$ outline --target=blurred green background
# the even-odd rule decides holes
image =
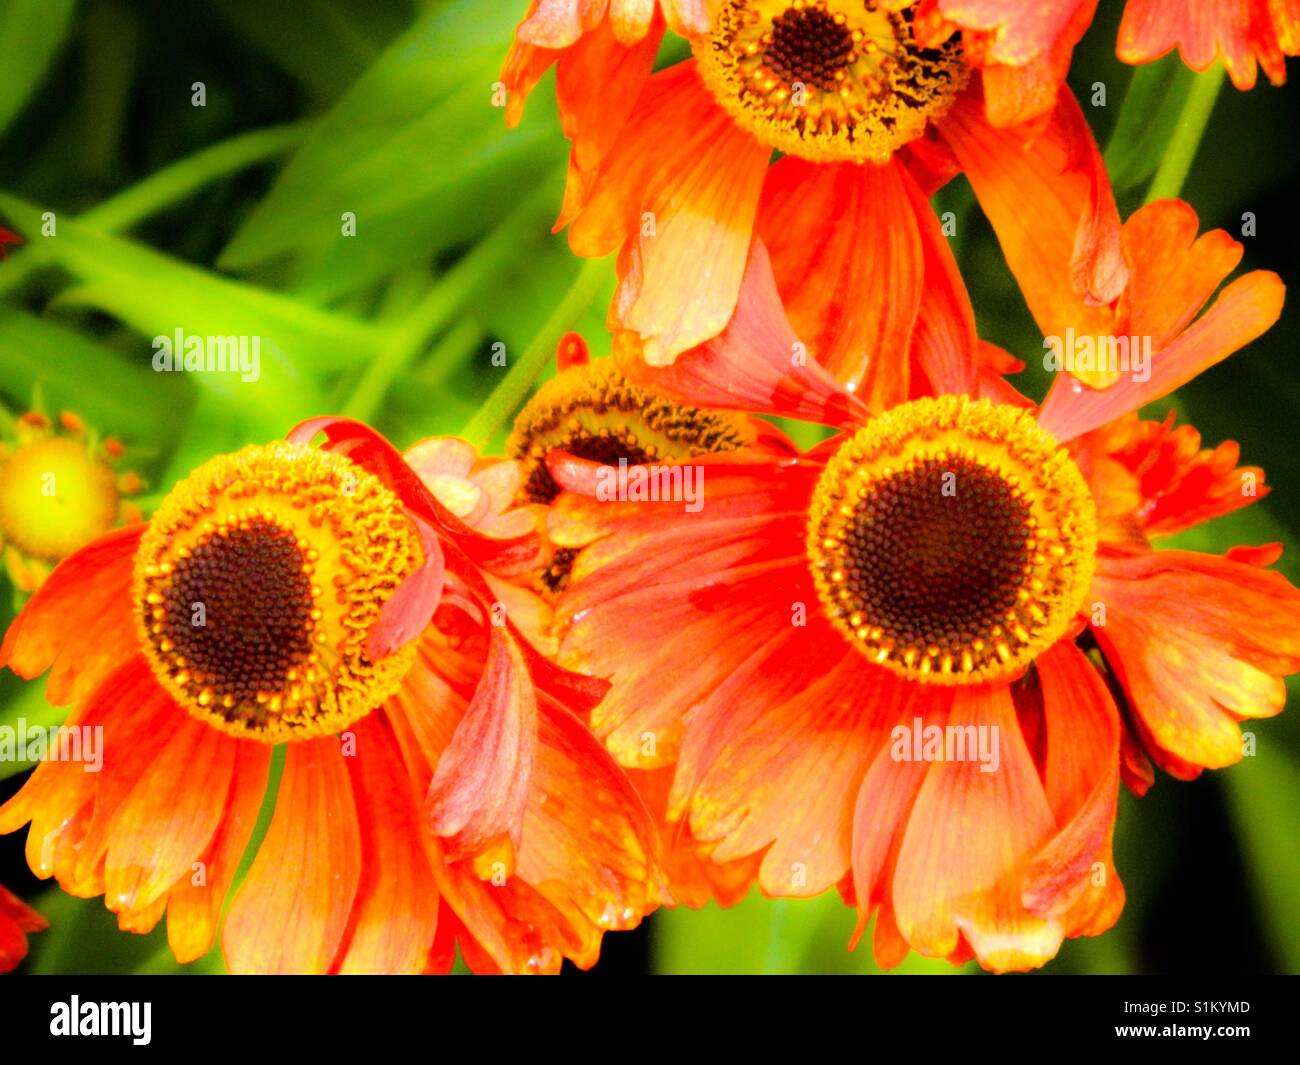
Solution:
[[[333,411],[367,419],[401,446],[430,433],[461,433],[483,447],[500,446],[508,419],[549,364],[562,331],[578,328],[601,354],[613,263],[583,264],[548,230],[558,206],[567,149],[555,117],[550,75],[530,101],[523,126],[508,132],[491,96],[508,40],[526,0],[217,0],[181,5],[165,0],[0,0],[0,222],[27,238],[0,269],[0,405],[19,413],[38,395],[50,410],[70,409],[127,444],[129,465],[146,476],[146,505],[209,455],[280,436],[300,418]],[[1189,785],[1162,778],[1143,801],[1122,796],[1115,854],[1129,902],[1117,927],[1101,939],[1068,942],[1046,972],[1300,971],[1300,719],[1295,711],[1256,725],[1258,755]],[[1292,298],[1281,322],[1261,340],[1181,391],[1171,404],[1212,443],[1240,440],[1244,463],[1264,465],[1275,492],[1262,503],[1179,539],[1200,550],[1281,539],[1289,549],[1280,567],[1299,582],[1300,466],[1295,460],[1300,398],[1292,355],[1300,317]],[[601,972],[863,973],[876,971],[868,948],[844,949],[855,919],[834,894],[806,902],[750,900],[730,910],[660,912],[638,932],[607,937]],[[1297,87],[1272,88],[1221,89],[1182,190],[1207,227],[1240,234],[1244,211],[1257,217],[1244,263],[1300,278],[1300,245],[1290,235],[1300,147],[1294,135]],[[1192,76],[1172,57],[1134,74],[1112,55],[1120,4],[1107,0],[1076,54],[1070,80],[1106,153],[1125,216],[1143,202],[1158,169],[1163,188],[1178,187],[1178,168],[1165,162],[1192,93],[1211,101],[1214,75]],[[145,938],[119,933],[100,900],[72,900],[27,875],[20,834],[0,839],[0,881],[36,903],[54,927],[34,938],[26,972],[221,971],[216,952],[181,971],[170,959],[162,929]],[[1042,354],[1041,340],[963,178],[937,197],[959,219],[955,244],[983,335],[1029,361]],[[175,331],[262,337],[260,381],[152,372],[150,338]],[[0,680],[0,722],[56,720],[37,684],[23,686],[7,673]],[[902,972],[956,971],[912,956]],[[22,778],[1,765],[0,798],[12,793]],[[1035,396],[1046,388],[1041,372],[1017,383]],[[1,590],[0,625],[12,617],[9,591]],[[685,54],[681,42],[666,43],[663,63]],[[355,215],[355,236],[343,236],[344,211]],[[506,369],[492,363],[496,344],[505,345]],[[1105,85],[1106,105],[1091,106],[1096,84]],[[58,238],[41,236],[52,211]]]

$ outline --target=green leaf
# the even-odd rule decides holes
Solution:
[[[1224,773],[1228,797],[1246,857],[1258,909],[1268,928],[1267,940],[1288,972],[1296,972],[1300,953],[1300,852],[1300,763],[1255,722],[1245,722],[1242,729],[1256,734],[1256,754]]]
[[[848,940],[856,924],[856,914],[833,890],[811,899],[768,900],[753,892],[744,902],[725,910],[711,904],[698,912],[686,909],[662,910],[653,918],[654,970],[662,974],[861,974],[881,972],[871,952],[870,927],[855,951],[848,951]],[[942,960],[924,958],[913,953],[893,972],[945,974],[979,971],[973,962],[959,969]]]
[[[67,36],[76,0],[7,0],[0,8],[0,94],[0,131],[4,130],[39,86],[48,68]]]
[[[92,306],[114,315],[146,337],[172,336],[179,327],[188,335],[259,337],[261,350],[260,378],[250,385],[236,373],[204,373],[188,375],[197,387],[214,391],[230,401],[232,419],[245,422],[278,414],[283,421],[320,413],[320,393],[314,377],[320,370],[365,360],[380,342],[377,332],[366,323],[311,307],[296,300],[221,277],[126,239],[79,227],[73,219],[60,218],[56,237],[41,238],[51,259],[85,282],[60,301]],[[26,233],[40,233],[40,211],[36,206],[0,192],[0,208]],[[141,343],[141,365],[152,359],[152,346]]]
[[[1162,60],[1135,68],[1123,101],[1115,129],[1105,149],[1104,158],[1114,189],[1120,193],[1139,186],[1154,174],[1175,131],[1182,105],[1196,77],[1176,55]]]
[[[459,0],[430,14],[392,44],[321,122],[287,165],[270,192],[240,228],[219,260],[223,268],[246,269],[289,251],[309,251],[322,257],[304,286],[316,300],[369,281],[451,245],[467,241],[493,225],[503,202],[532,189],[534,176],[552,168],[565,153],[551,109],[537,108],[525,130],[507,131],[501,109],[491,106],[492,90],[517,12],[501,8],[486,13],[481,3]],[[356,237],[341,234],[343,212],[356,215]],[[447,154],[454,145],[454,166]]]
[[[403,0],[368,0],[362,7],[339,0],[299,0],[292,4],[268,4],[263,0],[218,0],[216,7],[220,14],[258,49],[319,98],[333,99],[359,76],[385,42],[403,26],[409,17],[409,5]]]
[[[143,359],[133,362],[73,329],[20,310],[0,306],[0,385],[8,395],[25,400],[39,384],[53,409],[75,411],[102,432],[134,441],[158,442],[170,438],[189,402],[189,391],[179,375],[155,375]]]

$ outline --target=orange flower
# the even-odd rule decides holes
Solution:
[[[505,448],[519,470],[518,502],[535,513],[543,530],[547,507],[561,491],[548,470],[546,458],[557,449],[582,459],[604,463],[680,462],[704,453],[741,450],[782,436],[766,422],[731,412],[684,405],[632,382],[616,370],[612,359],[591,360],[584,339],[571,332],[562,338],[557,349],[557,371],[520,410]],[[531,583],[549,599],[566,584],[574,552],[547,539]]]
[[[968,61],[983,71],[990,121],[999,126],[1028,121],[1051,109],[1070,65],[1070,54],[1092,21],[1098,0],[1060,0],[1046,4],[1026,4],[1016,0],[922,0],[916,17],[917,37],[930,46],[946,40],[958,29]],[[1285,56],[1300,54],[1300,9],[1288,0],[1127,0],[1116,50],[1123,63],[1148,63],[1177,48],[1190,68],[1202,72],[1221,59],[1237,89],[1254,88],[1257,60],[1275,86],[1286,81]]]
[[[1146,754],[1180,778],[1240,759],[1239,722],[1282,709],[1282,675],[1300,670],[1300,592],[1267,568],[1277,548],[1239,549],[1224,557],[1152,548],[1148,540],[1248,503],[1259,471],[1233,469],[1236,451],[1202,452],[1194,436],[1134,420],[1132,413],[1259,335],[1279,316],[1283,289],[1275,275],[1255,271],[1228,284],[1198,321],[1191,320],[1239,259],[1241,248],[1217,231],[1196,240],[1196,217],[1185,204],[1167,200],[1142,209],[1123,228],[1130,283],[1114,308],[1111,328],[1141,330],[1154,339],[1150,369],[1093,388],[1062,372],[1039,409],[989,372],[994,356],[948,360],[902,403],[872,418],[817,365],[791,370],[789,336],[761,244],[755,245],[736,319],[719,339],[643,377],[680,398],[825,421],[849,431],[802,455],[716,455],[695,460],[704,480],[704,505],[696,514],[678,503],[602,502],[592,496],[598,468],[562,453],[551,458],[553,476],[568,490],[553,506],[550,536],[581,549],[560,606],[561,664],[610,678],[613,688],[592,714],[593,727],[621,763],[643,770],[675,768],[666,812],[720,863],[758,858],[757,884],[770,896],[811,896],[836,885],[859,908],[859,935],[874,912],[876,956],[893,966],[911,949],[1000,971],[1033,968],[1054,956],[1064,938],[1104,932],[1122,908],[1123,890],[1110,857],[1119,778],[1142,792],[1152,779]]]
[[[148,931],[167,912],[169,942],[179,962],[207,952],[264,800],[275,746],[286,748],[272,818],[245,879],[233,893],[221,938],[227,965],[236,972],[445,972],[458,946],[471,967],[491,971],[555,971],[565,956],[586,967],[596,960],[603,931],[632,926],[659,901],[653,826],[631,786],[575,715],[600,696],[604,685],[557,670],[532,648],[491,588],[492,572],[537,552],[535,531],[459,520],[381,437],[358,423],[326,418],[298,426],[287,441],[212,459],[175,487],[149,522],[108,534],[64,561],[14,622],[0,651],[0,661],[29,679],[49,669],[48,698],[72,706],[69,727],[102,729],[102,772],[68,761],[45,761],[0,813],[0,832],[31,824],[26,850],[33,871],[81,897],[101,894],[125,930]],[[323,448],[306,446],[323,431]]]
[[[11,971],[23,960],[28,950],[27,934],[44,930],[49,926],[42,916],[0,885],[0,974]]]
[[[1125,282],[1114,201],[1097,147],[1074,97],[1062,93],[1039,130],[994,130],[985,115],[982,90],[955,40],[925,49],[913,38],[914,12],[833,0],[721,0],[710,31],[690,37],[694,57],[651,76],[650,37],[628,48],[599,25],[559,55],[559,105],[573,148],[565,202],[557,227],[570,225],[570,246],[586,258],[618,253],[620,282],[610,314],[611,327],[640,333],[647,362],[660,367],[721,332],[734,312],[751,238],[757,233],[767,245],[779,291],[802,343],[849,389],[878,409],[904,399],[915,348],[948,327],[920,298],[928,289],[960,287],[945,238],[926,198],[960,169],[968,172],[981,203],[1014,204],[1015,211],[988,210],[1011,266],[1033,308],[1080,297],[1100,305],[1115,299]],[[503,76],[518,105],[532,82],[516,45]]]

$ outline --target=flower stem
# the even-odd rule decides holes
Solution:
[[[1195,78],[1181,109],[1173,134],[1147,193],[1145,202],[1178,196],[1193,162],[1225,76],[1223,65],[1218,64]]]
[[[523,402],[533,383],[554,353],[560,338],[592,303],[608,279],[608,266],[602,259],[585,261],[560,303],[514,365],[484,402],[459,435],[479,448],[488,447],[499,430]]]
[[[371,420],[395,378],[423,348],[428,338],[448,324],[474,294],[511,259],[520,253],[520,234],[536,232],[538,218],[550,213],[555,197],[555,189],[547,181],[541,189],[504,218],[496,228],[443,276],[434,282],[422,299],[393,325],[387,341],[370,362],[343,407],[343,415],[363,421]]]

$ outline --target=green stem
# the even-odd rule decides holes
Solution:
[[[1195,78],[1184,102],[1173,133],[1146,196],[1146,202],[1178,196],[1196,154],[1225,76],[1223,64],[1219,64]]]
[[[533,383],[554,353],[558,341],[592,303],[608,280],[608,266],[603,260],[591,260],[584,263],[561,302],[515,364],[506,374],[459,435],[480,448],[489,446],[496,433],[522,403]]]
[[[555,191],[548,182],[501,221],[499,225],[432,286],[423,298],[395,323],[387,341],[370,362],[343,407],[343,415],[362,421],[371,420],[395,379],[421,350],[430,337],[448,324],[476,291],[520,253],[520,234],[536,232],[538,218],[547,216],[551,212]]]

